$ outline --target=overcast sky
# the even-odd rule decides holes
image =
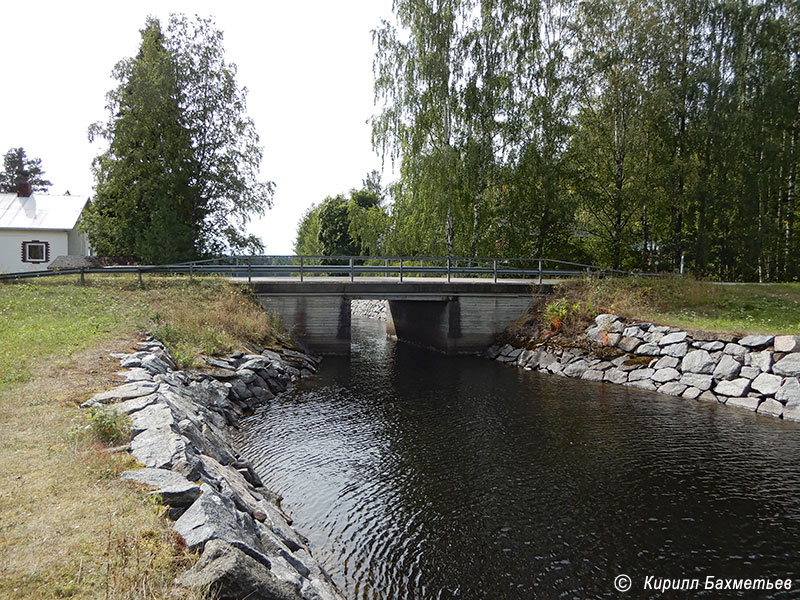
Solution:
[[[4,91],[0,95],[0,155],[12,147],[24,146],[28,157],[41,157],[46,176],[53,184],[50,193],[93,194],[93,179],[89,165],[102,146],[88,143],[87,130],[90,123],[106,119],[105,94],[116,84],[110,73],[118,59],[136,54],[147,15],[157,16],[165,25],[170,11],[214,17],[223,34],[227,60],[238,65],[238,84],[248,88],[248,114],[254,121],[264,149],[261,178],[277,183],[273,209],[249,229],[264,240],[268,254],[290,253],[298,221],[306,207],[327,197],[359,186],[369,170],[380,167],[380,158],[372,151],[368,121],[373,112],[371,30],[391,14],[391,0],[263,2],[215,1],[142,1],[134,2],[3,2],[2,12],[3,33],[0,37],[0,54],[3,58]]]

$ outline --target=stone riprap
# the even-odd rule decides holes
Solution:
[[[305,539],[293,529],[291,519],[281,510],[279,496],[265,487],[250,463],[240,455],[230,430],[242,415],[252,412],[254,405],[272,398],[295,382],[316,372],[320,357],[285,348],[256,354],[207,359],[205,372],[179,371],[161,343],[150,338],[140,343],[138,352],[112,355],[130,370],[118,373],[127,383],[92,397],[83,404],[87,407],[106,405],[130,417],[134,435],[129,451],[146,468],[125,472],[122,478],[140,483],[169,507],[168,514],[174,521],[173,527],[189,548],[203,552],[199,562],[177,580],[176,585],[210,590],[227,599],[260,597],[302,600],[344,600],[341,594],[311,554]]]
[[[383,321],[385,321],[386,317],[388,301],[376,299],[355,299],[351,301],[351,311],[352,315]]]
[[[521,368],[591,381],[626,385],[689,399],[715,402],[790,421],[800,421],[800,337],[751,335],[740,338],[726,334],[718,335],[684,331],[650,323],[625,323],[616,315],[604,314],[595,318],[595,324],[587,329],[585,338],[569,340],[551,338],[532,343],[526,350],[511,345],[493,346],[487,351],[488,357]]]

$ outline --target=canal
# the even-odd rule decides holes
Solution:
[[[743,592],[746,597],[798,597],[800,570],[800,426],[738,410],[611,385],[590,383],[510,369],[476,357],[447,357],[385,339],[384,323],[354,318],[351,357],[326,357],[317,376],[266,404],[244,422],[240,441],[268,487],[284,496],[283,506],[309,541],[312,551],[349,598],[377,600],[579,598],[620,598],[613,581],[623,573],[634,580],[630,598],[659,597],[658,592],[641,589],[646,578],[762,577],[793,579],[793,592],[765,594]],[[736,597],[736,592],[708,592],[707,597]]]

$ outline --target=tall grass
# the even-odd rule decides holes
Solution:
[[[106,445],[126,441],[126,422],[97,411],[94,418],[77,406],[93,393],[117,385],[118,362],[109,357],[109,352],[130,351],[141,332],[151,329],[191,362],[202,352],[212,353],[271,344],[282,339],[273,317],[262,311],[248,291],[220,279],[148,278],[141,287],[133,276],[92,277],[81,287],[74,278],[56,278],[32,282],[0,284],[0,523],[0,599],[75,599],[191,598],[192,592],[172,592],[173,577],[197,560],[172,534],[161,508],[148,501],[145,492],[119,481],[118,474],[137,465],[128,454],[107,453]]]
[[[632,278],[587,278],[560,284],[556,290],[556,300],[571,308],[564,319],[577,325],[584,324],[598,314],[607,312],[616,314],[630,321],[643,320],[691,329],[740,333],[777,333],[800,334],[800,284],[723,284],[686,278],[654,279]]]

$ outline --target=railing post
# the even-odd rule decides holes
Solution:
[[[493,275],[494,283],[497,283],[497,258],[493,259]]]
[[[451,259],[449,256],[447,259],[447,282],[450,283],[451,279]]]
[[[248,263],[248,283],[251,283],[252,277],[252,265],[249,261]]]
[[[303,270],[304,266],[304,259],[301,255],[300,260],[300,282],[304,282],[304,274]]]
[[[538,262],[538,282],[540,286],[542,283],[542,261],[541,258]]]
[[[385,260],[385,267],[386,271],[384,273],[384,277],[388,277],[388,266],[389,260],[387,257]]]
[[[137,269],[138,277],[138,283],[140,287],[142,284],[142,271],[141,269]]]
[[[350,279],[351,283],[354,282],[354,260],[352,257],[349,260],[350,274]]]
[[[190,265],[190,281],[194,280],[193,279],[193,265]]]
[[[84,267],[81,267],[80,272],[80,283],[82,286],[85,282],[84,273]]]
[[[424,260],[421,259],[420,262],[420,271],[418,276],[420,277],[424,277],[424,270],[423,272],[424,266]]]
[[[402,284],[403,280],[403,258],[400,258],[400,268],[399,275],[400,281]]]

